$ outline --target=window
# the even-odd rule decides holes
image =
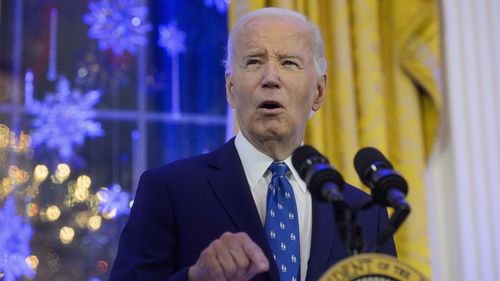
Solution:
[[[144,170],[183,158],[211,151],[221,145],[226,139],[226,109],[223,60],[227,35],[227,21],[225,12],[210,1],[152,1],[118,0],[102,1],[27,0],[29,1],[0,1],[0,207],[6,212],[8,198],[15,198],[16,214],[33,233],[22,237],[12,229],[11,235],[30,244],[28,263],[37,270],[33,280],[106,280],[116,251],[118,238],[127,216],[126,208],[133,195],[139,176]],[[118,205],[107,205],[102,202],[111,202]],[[120,37],[119,32],[124,32],[128,35]],[[162,35],[162,27],[169,31]],[[5,229],[0,218],[0,228]]]

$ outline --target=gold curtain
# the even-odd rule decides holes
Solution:
[[[319,26],[324,37],[326,56],[329,63],[327,99],[323,107],[310,122],[305,140],[326,155],[350,183],[361,186],[353,168],[353,156],[363,146],[374,146],[381,150],[408,181],[410,189],[408,199],[412,207],[412,213],[403,226],[396,234],[396,241],[399,257],[426,275],[431,276],[425,187],[424,176],[426,165],[435,137],[441,105],[439,24],[436,0],[274,0],[232,0],[229,17],[230,25],[240,16],[249,11],[268,6],[282,7],[295,10],[306,15]]]

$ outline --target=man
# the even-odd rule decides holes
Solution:
[[[332,206],[313,199],[291,164],[291,154],[303,142],[307,120],[312,113],[320,108],[325,97],[326,69],[321,36],[317,28],[299,13],[277,8],[266,8],[248,14],[238,21],[229,37],[226,67],[226,86],[227,100],[235,110],[241,131],[236,137],[214,152],[184,160],[145,172],[140,181],[131,215],[121,237],[118,254],[109,280],[281,280],[291,276],[289,280],[317,280],[326,269],[347,255],[346,247],[338,236]],[[289,213],[290,225],[280,222],[276,231],[290,231],[296,229],[286,243],[281,242],[281,250],[290,253],[291,241],[296,249],[291,254],[292,261],[285,261],[274,244],[276,232],[267,228],[273,223],[274,209],[268,211],[276,192],[288,187],[287,198],[292,198]],[[387,221],[386,209],[375,207],[361,214],[358,220],[364,228],[367,245],[374,246],[379,228]],[[347,203],[368,196],[349,185],[344,192]],[[379,251],[395,255],[394,243],[390,240]],[[274,169],[277,165],[284,169],[280,177]],[[284,207],[278,202],[276,211]]]

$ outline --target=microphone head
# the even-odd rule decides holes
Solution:
[[[375,148],[371,147],[365,147],[358,151],[355,156],[354,161],[354,166],[357,173],[360,177],[363,182],[362,175],[366,176],[366,173],[370,170],[370,166],[374,164],[378,164],[383,165],[387,168],[393,169],[392,165],[380,151]]]
[[[299,147],[293,152],[292,157],[292,163],[294,167],[297,171],[302,179],[307,182],[305,179],[306,174],[311,165],[313,161],[316,163],[320,162],[324,162],[328,163],[328,160],[321,155],[316,149],[308,145],[304,145]]]
[[[361,181],[372,190],[372,194],[375,200],[376,201],[388,205],[386,198],[387,193],[392,189],[397,189],[405,195],[408,193],[408,186],[406,181],[398,172],[394,170],[392,165],[380,151],[372,147],[366,147],[357,152],[354,161],[354,167]]]
[[[344,180],[338,171],[330,166],[328,160],[315,149],[307,144],[296,149],[292,155],[292,164],[306,184],[312,196],[316,199],[323,201],[327,201],[328,199],[324,197],[322,189],[324,184],[333,183],[341,193],[343,190]]]

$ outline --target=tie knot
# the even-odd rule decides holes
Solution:
[[[272,173],[273,176],[284,176],[289,169],[285,162],[274,162],[270,165],[269,169]]]

